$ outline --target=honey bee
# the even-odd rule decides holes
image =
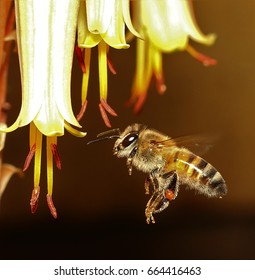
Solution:
[[[150,194],[150,187],[152,190],[152,194],[146,206],[145,213],[147,223],[155,223],[154,214],[159,213],[168,207],[169,203],[177,197],[180,185],[186,185],[192,189],[209,197],[216,197],[220,198],[227,194],[227,186],[221,174],[209,163],[199,156],[190,151],[188,147],[192,147],[201,152],[206,150],[209,145],[199,145],[199,138],[186,136],[182,137],[172,138],[160,132],[150,128],[142,124],[135,123],[127,127],[122,133],[119,129],[112,130],[98,134],[97,139],[91,141],[87,144],[107,139],[117,139],[113,148],[113,154],[120,158],[127,158],[126,162],[129,175],[131,175],[133,167],[147,174],[145,182],[145,188],[146,194]]]

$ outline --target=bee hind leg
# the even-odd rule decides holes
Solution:
[[[155,218],[154,220],[153,214],[162,212],[162,211],[168,207],[169,203],[168,199],[166,198],[163,190],[159,191],[155,191],[149,200],[146,206],[145,212],[146,220],[146,221],[149,225],[150,221],[151,223],[155,223]]]
[[[152,182],[156,184],[156,188],[154,188],[154,192],[148,202],[146,206],[145,213],[147,223],[155,223],[155,218],[154,220],[153,214],[159,213],[166,209],[169,205],[169,202],[174,199],[175,199],[178,193],[179,186],[177,173],[176,171],[172,171],[164,174],[159,177],[154,177]],[[152,180],[150,176],[150,181]]]

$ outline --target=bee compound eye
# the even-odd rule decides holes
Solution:
[[[127,147],[135,141],[136,141],[138,137],[137,133],[131,133],[129,134],[124,138],[122,142],[122,146],[125,148]]]

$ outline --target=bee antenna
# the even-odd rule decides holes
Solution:
[[[106,140],[119,138],[119,135],[110,135],[112,136],[108,136],[100,138],[95,139],[88,142],[87,145],[97,142],[103,141]]]
[[[116,133],[118,133],[118,136],[122,133],[121,132],[119,128],[115,128],[115,129],[108,130],[100,133],[97,135],[97,138],[108,135],[114,133],[113,137],[114,136],[117,136]]]

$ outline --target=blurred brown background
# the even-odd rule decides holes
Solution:
[[[93,54],[87,112],[81,122],[88,135],[83,139],[78,139],[66,133],[65,137],[60,138],[58,146],[62,161],[62,172],[56,170],[54,174],[54,201],[58,211],[58,219],[54,220],[47,209],[46,200],[46,171],[43,163],[39,208],[34,216],[30,212],[29,202],[33,185],[33,165],[23,178],[13,177],[1,201],[0,217],[1,259],[255,259],[255,147],[255,27],[254,23],[255,9],[255,1],[251,0],[198,1],[194,4],[197,21],[204,33],[216,32],[218,37],[215,45],[209,48],[191,43],[200,51],[218,59],[218,65],[207,69],[186,53],[180,52],[164,56],[164,67],[167,90],[165,96],[159,96],[152,85],[143,113],[135,117],[130,109],[126,109],[124,104],[129,97],[135,65],[135,41],[128,50],[111,51],[111,58],[117,70],[117,76],[109,75],[109,103],[119,113],[119,118],[111,118],[112,126],[123,129],[129,124],[135,122],[144,123],[172,136],[205,132],[215,132],[221,135],[220,139],[216,144],[204,157],[220,171],[228,184],[229,194],[221,200],[197,195],[192,191],[182,188],[177,199],[171,203],[167,210],[155,216],[156,225],[145,224],[144,209],[149,197],[144,194],[144,185],[145,174],[135,171],[129,176],[124,161],[112,156],[113,141],[105,142],[87,146],[86,142],[94,138],[96,134],[107,129],[101,119],[98,107],[99,100],[97,62],[97,50],[93,48]],[[22,167],[28,151],[28,127],[24,127],[8,135],[4,158],[6,162]],[[9,117],[10,124],[16,119],[20,104],[20,86],[17,57],[13,55],[9,86],[9,99],[13,107]],[[74,111],[79,112],[79,101],[81,74],[75,58],[73,86],[72,90]]]

